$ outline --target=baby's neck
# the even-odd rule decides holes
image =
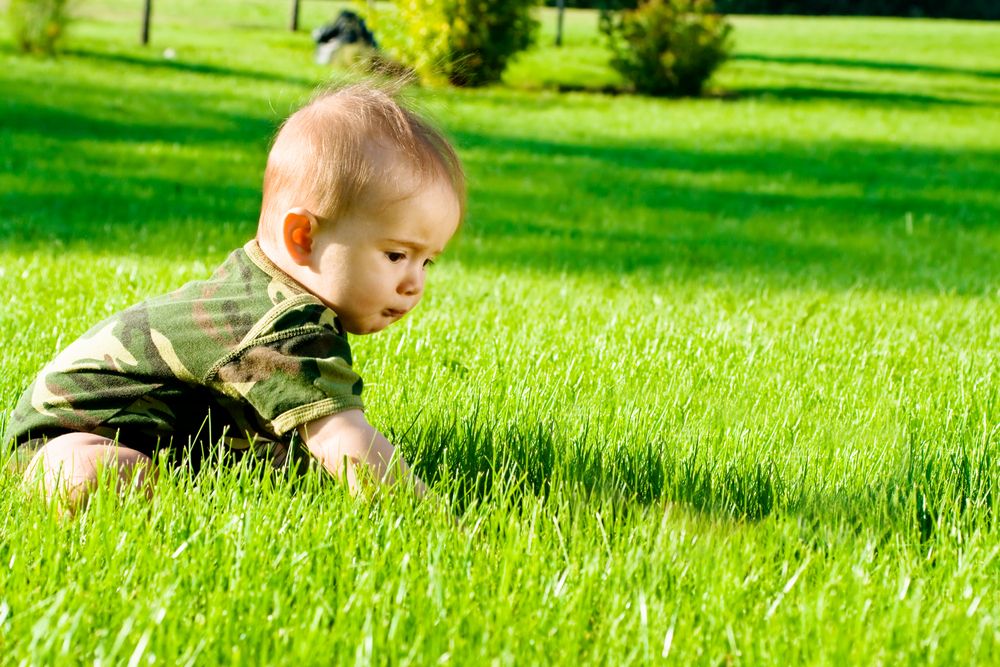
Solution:
[[[262,236],[258,235],[256,239],[258,246],[263,254],[280,270],[301,285],[304,283],[298,275],[301,269],[292,259],[284,248]]]

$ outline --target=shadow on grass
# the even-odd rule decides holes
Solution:
[[[814,56],[779,56],[745,52],[732,54],[729,58],[734,61],[747,61],[774,64],[825,66],[855,69],[868,69],[881,71],[968,76],[991,79],[1000,79],[1000,70],[995,70],[953,67],[925,64]]]
[[[690,454],[677,458],[670,453],[681,449],[677,443],[661,442],[630,443],[617,446],[601,445],[586,433],[568,440],[557,434],[553,425],[538,422],[499,424],[474,414],[468,417],[413,425],[405,433],[387,433],[389,439],[399,444],[424,480],[433,485],[444,479],[459,509],[491,499],[498,492],[547,496],[567,485],[582,489],[587,496],[610,498],[643,505],[664,501],[681,501],[706,512],[756,521],[774,512],[781,496],[780,481],[774,466],[766,462],[714,462],[695,446]]]
[[[752,98],[763,98],[792,101],[808,101],[829,100],[843,102],[854,102],[892,106],[916,106],[920,107],[937,106],[984,107],[994,108],[1000,105],[994,103],[951,97],[923,94],[887,92],[883,91],[849,90],[825,87],[785,86],[771,86],[769,87],[751,87],[737,89],[722,99],[733,100]]]
[[[83,58],[100,62],[119,64],[143,68],[152,76],[159,72],[176,72],[241,79],[246,79],[245,83],[262,82],[290,84],[308,89],[316,86],[318,82],[313,78],[301,77],[264,71],[239,69],[203,63],[194,63],[176,59],[148,58],[127,54],[105,52],[81,49],[72,49],[65,52],[67,56]]]
[[[888,537],[902,533],[923,542],[966,521],[979,526],[995,512],[1000,480],[996,467],[995,442],[976,440],[974,419],[969,433],[955,433],[950,443],[922,440],[915,430],[897,465],[889,465],[876,479],[858,480],[849,488],[825,478],[823,471],[797,465],[793,474],[783,473],[766,452],[789,443],[755,442],[760,451],[733,455],[726,442],[674,442],[667,436],[657,441],[629,442],[626,434],[615,443],[600,441],[584,429],[580,435],[571,438],[558,434],[554,426],[540,422],[499,424],[472,411],[469,416],[442,421],[421,420],[403,433],[389,433],[390,439],[400,444],[420,476],[432,485],[442,481],[460,512],[470,505],[495,502],[498,497],[515,505],[524,493],[544,497],[581,491],[584,499],[611,501],[623,510],[671,502],[680,503],[721,519],[760,521],[775,513],[797,515],[819,535],[824,525],[839,524],[876,529]]]
[[[706,91],[704,98],[735,102],[746,99],[761,98],[784,101],[820,101],[855,102],[867,105],[928,107],[936,106],[980,107],[995,108],[1000,104],[951,96],[839,88],[828,86],[812,86],[796,85],[792,86],[743,87],[730,90]],[[610,84],[595,86],[554,82],[544,82],[536,89],[564,93],[584,93],[608,96],[629,95],[633,93],[621,87]]]
[[[48,103],[32,101],[10,95],[6,107],[0,110],[4,132],[14,135],[43,137],[48,140],[125,142],[134,143],[159,142],[184,146],[224,144],[252,141],[265,151],[267,141],[277,124],[266,118],[264,113],[254,116],[219,111],[207,95],[199,97],[172,91],[146,91],[140,101],[117,103],[110,90],[103,94],[90,85],[87,89],[87,98],[101,98],[106,103],[95,113],[83,113],[75,105],[85,100],[82,91],[64,88],[57,98]],[[170,115],[169,109],[178,109],[180,117]],[[24,158],[33,158],[29,151],[24,151]],[[20,155],[11,155],[7,158],[16,158]]]

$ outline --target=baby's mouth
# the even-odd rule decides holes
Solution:
[[[404,316],[407,312],[406,310],[390,309],[392,308],[383,310],[383,316],[390,318],[398,319]]]

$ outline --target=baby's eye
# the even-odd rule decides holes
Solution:
[[[391,263],[396,263],[405,259],[405,254],[401,252],[395,252],[391,251],[384,253]]]
[[[434,261],[430,259],[426,259],[423,264],[424,267],[428,267],[434,265]]]

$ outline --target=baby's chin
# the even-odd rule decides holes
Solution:
[[[389,321],[376,322],[354,323],[343,323],[346,332],[353,335],[367,335],[377,333],[385,329],[399,320],[387,320]]]

